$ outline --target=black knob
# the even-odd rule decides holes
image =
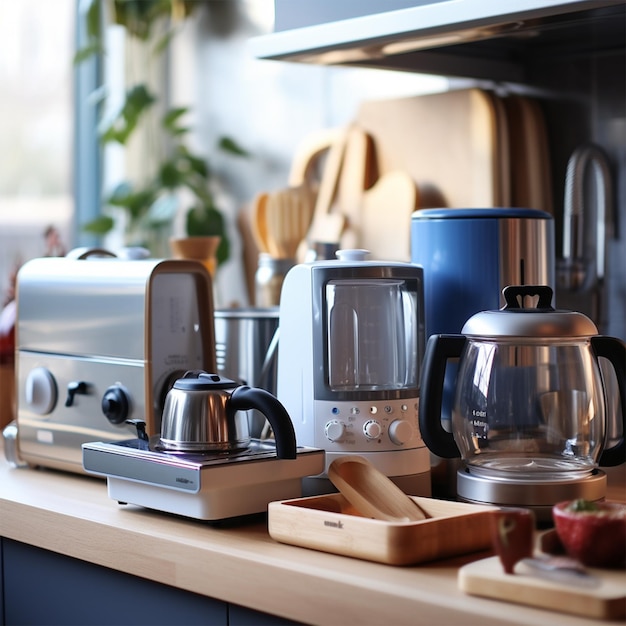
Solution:
[[[125,422],[130,412],[130,399],[128,393],[119,385],[113,385],[106,390],[103,396],[101,405],[102,411],[109,421],[114,424],[120,424]]]
[[[73,405],[75,395],[78,394],[86,395],[89,390],[89,386],[87,382],[81,381],[73,381],[67,384],[67,396],[65,404],[66,407],[69,407]]]

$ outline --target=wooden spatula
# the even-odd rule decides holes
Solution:
[[[402,491],[386,476],[376,468],[366,459],[360,456],[345,456],[334,460],[330,465],[328,471],[329,478],[342,495],[362,514],[372,518],[386,521],[399,522],[418,521],[426,519],[428,515],[419,505]]]

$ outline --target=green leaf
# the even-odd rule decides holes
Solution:
[[[100,2],[99,0],[89,0],[89,5],[86,14],[86,24],[88,37],[91,39],[95,39],[100,40],[102,33]]]
[[[82,226],[82,230],[89,233],[99,235],[103,235],[109,232],[113,229],[114,225],[114,220],[109,216],[105,216],[103,215],[87,223]]]
[[[102,54],[104,50],[100,41],[95,41],[76,51],[73,58],[73,62],[76,66],[92,56]]]
[[[204,179],[208,179],[209,175],[209,170],[208,166],[206,162],[203,158],[195,156],[189,153],[185,154],[185,158],[189,166],[190,170]]]
[[[164,116],[161,123],[163,128],[175,136],[180,136],[187,133],[190,129],[186,126],[178,125],[180,118],[184,116],[189,110],[187,107],[180,107],[169,110]]]
[[[248,152],[237,144],[233,139],[223,135],[218,144],[219,148],[228,153],[238,156],[249,156]]]
[[[125,182],[117,186],[108,198],[108,203],[113,206],[121,207],[127,210],[132,221],[137,221],[148,212],[150,207],[155,201],[157,194],[156,190],[151,186],[135,191],[129,183]]]
[[[140,84],[133,87],[127,91],[125,101],[119,113],[109,121],[103,121],[103,126],[100,130],[101,139],[104,144],[114,141],[124,145],[136,127],[144,113],[152,106],[156,99],[144,84]]]
[[[159,173],[159,180],[163,186],[169,189],[173,189],[183,184],[185,177],[184,173],[180,169],[180,164],[175,160],[171,160],[163,163],[160,168]]]
[[[171,9],[170,0],[115,0],[114,4],[115,14],[115,22],[124,26],[130,34],[140,39],[145,41],[149,39],[154,25],[160,18],[168,17]]]
[[[154,46],[153,50],[155,55],[159,55],[163,53],[167,48],[176,35],[178,31],[178,29],[171,28],[163,36],[159,38]]]

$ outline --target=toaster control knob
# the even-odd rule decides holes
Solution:
[[[410,440],[413,436],[413,428],[410,422],[406,420],[394,420],[389,426],[388,432],[390,440],[397,445],[401,445]]]
[[[372,440],[378,439],[382,433],[382,429],[381,425],[378,421],[374,420],[368,420],[363,426],[363,432],[366,438]]]
[[[128,393],[121,385],[113,385],[106,390],[102,398],[101,407],[104,414],[111,423],[116,424],[124,423],[127,419],[130,412],[130,398]]]
[[[25,382],[25,399],[26,403],[33,412],[40,415],[45,415],[51,413],[55,408],[57,401],[57,385],[54,377],[50,371],[43,367],[35,367],[28,375]]]
[[[341,440],[345,432],[345,425],[338,420],[332,420],[327,422],[325,426],[325,436],[332,442],[336,442]]]

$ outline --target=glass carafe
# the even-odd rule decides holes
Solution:
[[[561,339],[548,342],[488,341],[469,339],[459,370],[452,417],[455,440],[471,473],[493,477],[533,478],[537,475],[553,479],[576,478],[592,472],[596,465],[605,437],[604,401],[601,376],[589,340],[566,342]]]
[[[605,412],[605,390],[597,357],[605,357],[614,368],[619,384],[622,424],[626,421],[624,406],[624,372],[626,365],[626,346],[621,340],[597,335],[596,326],[584,315],[568,311],[556,311],[550,306],[552,291],[548,286],[505,288],[506,305],[502,310],[478,313],[467,321],[461,335],[432,335],[427,346],[422,373],[420,414],[420,429],[427,446],[441,457],[461,456],[470,473],[486,478],[514,480],[568,480],[587,476],[599,465],[616,465],[626,461],[624,438],[610,448],[604,449],[607,427]],[[452,434],[443,430],[439,416],[446,360],[459,357],[452,420]]]

